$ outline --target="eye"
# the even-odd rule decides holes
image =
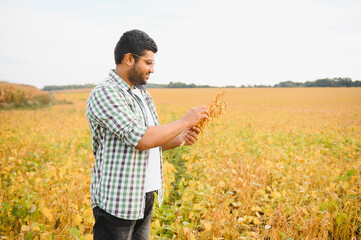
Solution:
[[[146,63],[149,67],[150,66],[154,65],[154,61],[148,60],[147,59]]]

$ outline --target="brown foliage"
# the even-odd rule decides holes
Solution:
[[[208,104],[209,114],[210,119],[213,118],[217,118],[224,113],[227,105],[223,98],[224,96],[224,91],[220,91],[222,92],[218,92],[214,98],[213,102],[209,105]],[[195,125],[203,132],[210,120],[208,119],[202,119]]]
[[[17,84],[5,82],[0,82],[0,108],[20,107],[29,106],[34,106],[47,105],[53,103],[54,101],[49,94],[40,90],[33,86],[21,84]]]

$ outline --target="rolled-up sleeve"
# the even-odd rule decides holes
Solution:
[[[115,90],[110,87],[101,87],[93,92],[88,100],[87,113],[88,118],[96,122],[101,126],[107,129],[112,132],[115,136],[119,137],[125,144],[133,146],[137,146],[139,142],[145,133],[148,127],[142,125],[140,121],[127,102],[124,95],[122,93]]]

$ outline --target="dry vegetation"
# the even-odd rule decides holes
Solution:
[[[217,118],[225,112],[227,104],[226,103],[224,100],[224,91],[217,93],[212,102],[207,106],[209,111],[209,119],[201,119],[196,125],[200,130],[202,132],[204,131],[210,120],[210,119]]]
[[[165,152],[165,201],[161,208],[155,207],[151,229],[152,239],[360,239],[361,220],[361,89],[351,88],[347,89],[317,88],[311,89],[223,89],[228,107],[224,114],[208,124],[196,145]],[[89,129],[84,110],[88,93],[56,93],[55,98],[75,102],[71,105],[55,105],[46,109],[0,111],[0,163],[2,167],[0,171],[0,237],[11,239],[92,239],[93,212],[90,207],[89,190],[91,170],[94,162]],[[207,103],[221,89],[151,89],[162,124],[181,118],[190,107]]]
[[[33,86],[21,84],[17,84],[5,82],[0,82],[0,108],[28,107],[41,106],[48,105],[54,103],[54,99],[46,92],[40,90]]]

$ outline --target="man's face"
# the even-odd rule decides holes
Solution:
[[[153,67],[154,59],[154,53],[151,51],[146,50],[144,54],[139,57],[135,56],[133,57],[138,58],[138,60],[129,71],[129,72],[128,76],[130,81],[135,85],[144,85],[146,84],[148,79],[149,79],[150,73],[154,73],[154,65]]]

